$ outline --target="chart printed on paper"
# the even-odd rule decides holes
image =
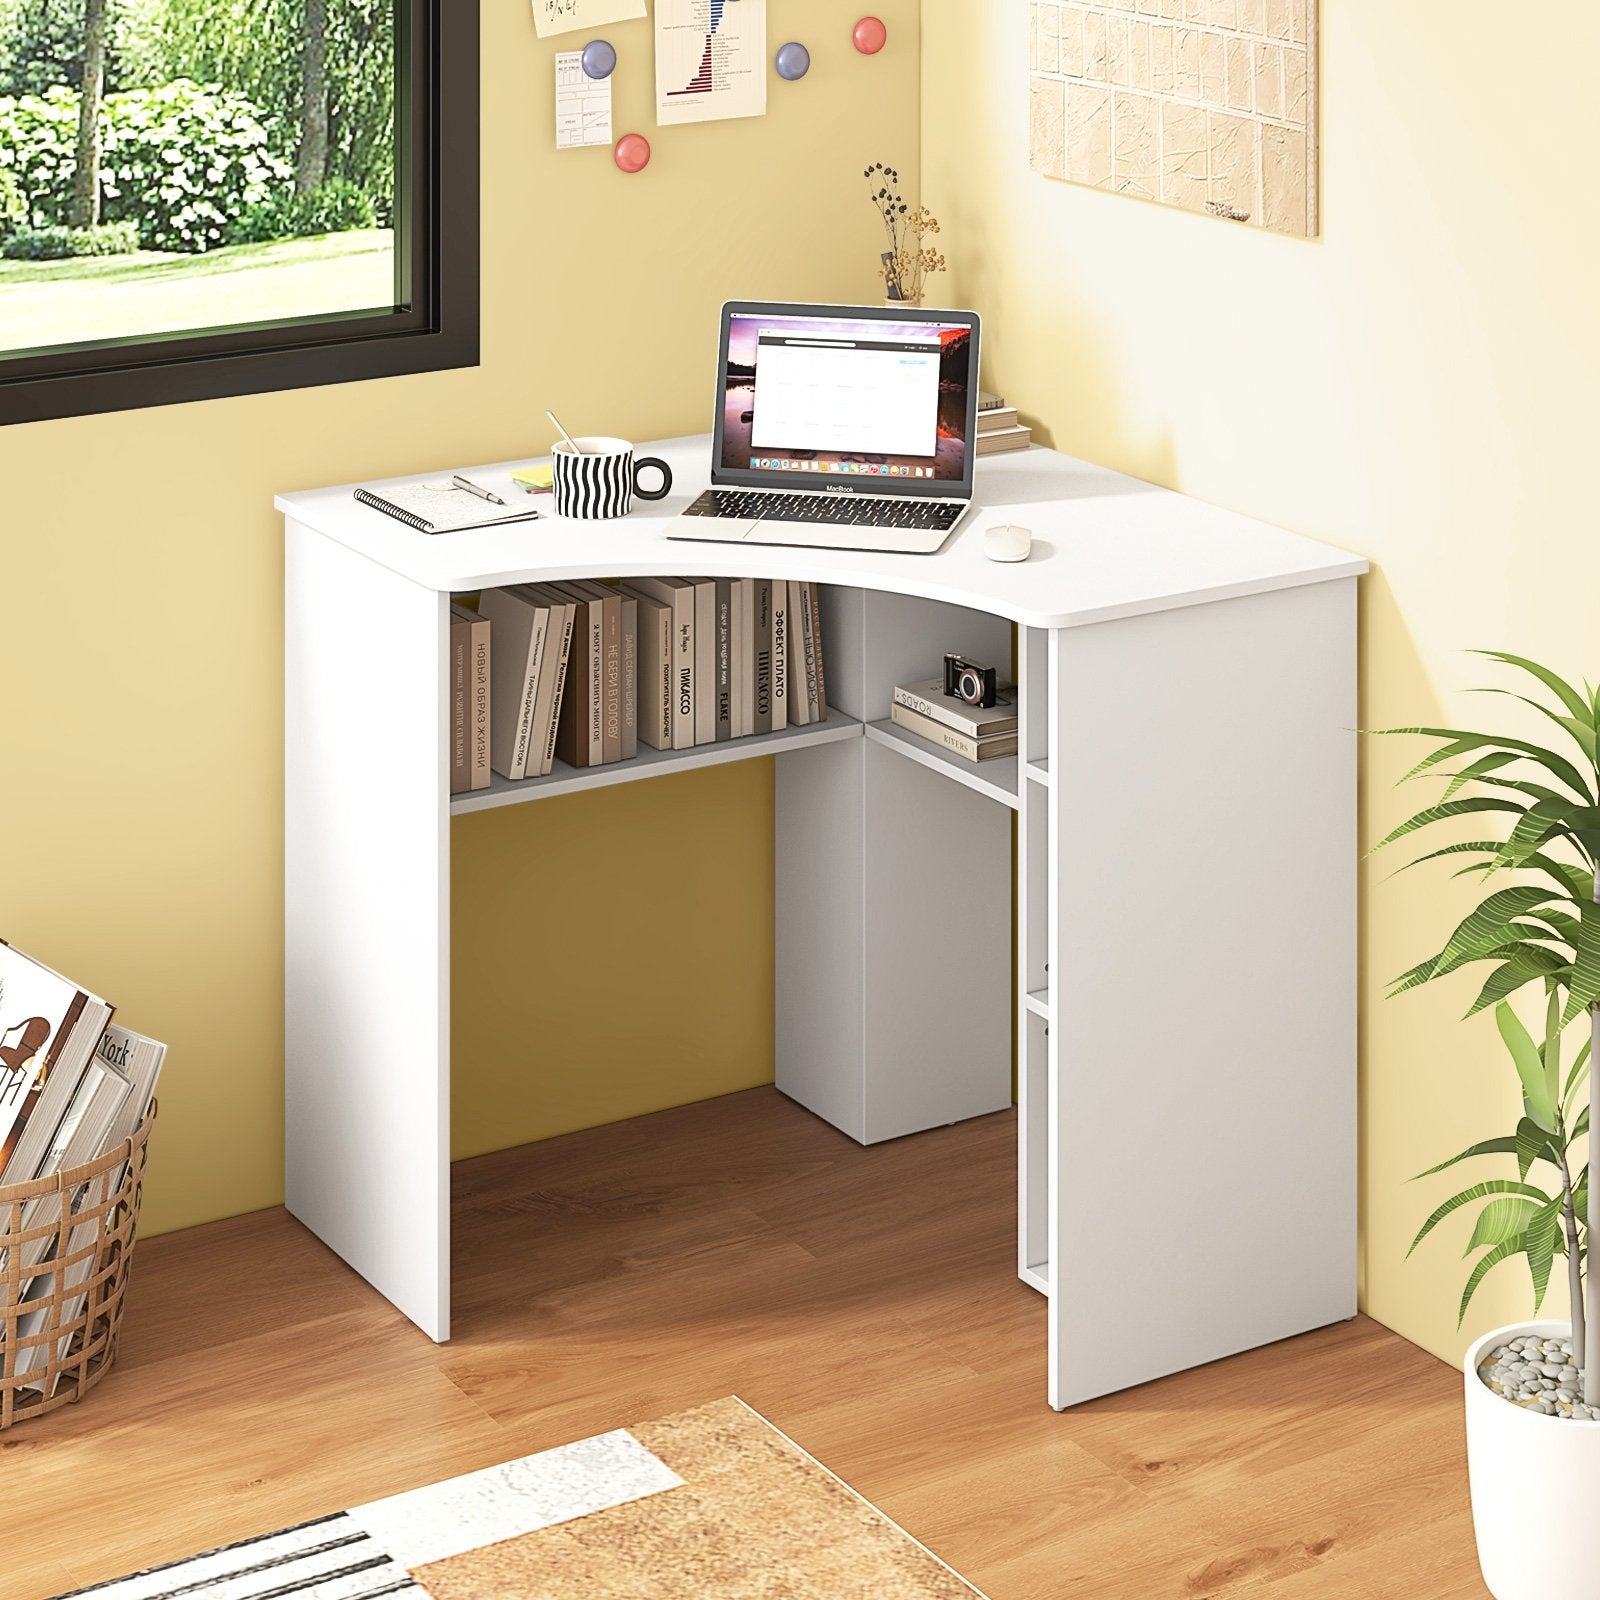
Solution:
[[[655,7],[657,122],[661,125],[757,116],[765,113],[767,78],[767,0],[658,0]]]
[[[612,99],[612,78],[592,79],[584,72],[582,51],[558,53],[555,58],[556,85],[555,114],[556,146],[558,150],[611,144],[613,140]]]

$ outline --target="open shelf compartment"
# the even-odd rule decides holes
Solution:
[[[683,750],[657,750],[642,746],[635,758],[595,768],[577,769],[557,760],[549,776],[517,781],[508,780],[496,774],[488,788],[451,796],[451,815],[459,815],[596,788],[663,776],[682,771],[775,755],[862,736],[861,722],[831,707],[826,723],[792,727],[776,733],[753,735]]]

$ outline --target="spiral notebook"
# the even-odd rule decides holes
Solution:
[[[467,491],[436,483],[419,483],[374,490],[359,487],[354,495],[358,502],[388,515],[423,533],[435,534],[496,526],[538,519],[539,512],[524,505],[497,506]]]

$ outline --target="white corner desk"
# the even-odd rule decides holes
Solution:
[[[1361,558],[1043,449],[979,461],[976,514],[934,557],[666,541],[662,527],[708,482],[708,439],[642,446],[672,463],[675,493],[616,522],[538,522],[429,538],[353,501],[350,486],[279,497],[286,533],[286,1184],[288,1208],[435,1340],[449,1337],[450,875],[451,815],[740,759],[776,756],[776,1082],[780,1090],[865,1145],[1000,1109],[1019,1102],[1018,1272],[1048,1303],[1047,1399],[1056,1409],[1354,1315],[1356,1266],[1356,592]],[[822,585],[830,717],[827,723],[630,762],[449,796],[449,596],[513,582],[660,574],[810,579]],[[888,721],[894,683],[933,674],[947,649],[1017,668],[1021,747],[1017,759],[971,766],[904,735]],[[982,554],[990,508],[1035,530],[1032,559],[1000,566]],[[509,468],[472,471],[493,485]]]

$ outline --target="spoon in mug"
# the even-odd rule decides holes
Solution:
[[[582,448],[572,437],[552,411],[547,409],[547,416],[560,433],[563,439],[575,454],[582,455],[586,453]]]

